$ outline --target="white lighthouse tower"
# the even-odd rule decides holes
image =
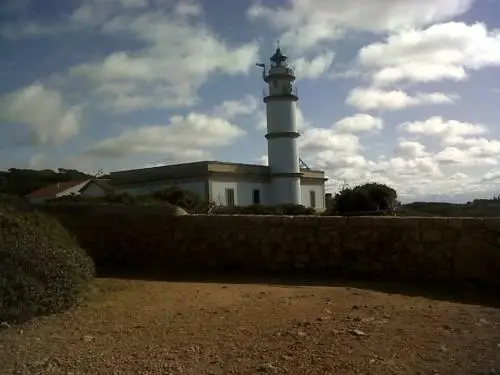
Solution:
[[[270,170],[272,203],[277,204],[301,204],[300,171],[297,139],[300,135],[297,130],[296,117],[296,106],[298,99],[297,92],[293,85],[296,78],[293,69],[287,64],[287,56],[282,55],[279,44],[274,54],[270,59],[270,66],[267,72],[265,64],[256,64],[263,68],[263,79],[268,84],[268,88],[265,92],[263,100],[266,105],[267,129],[266,137],[268,144],[268,163]]]

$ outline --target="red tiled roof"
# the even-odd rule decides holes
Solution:
[[[83,183],[89,180],[74,180],[72,181],[67,181],[53,184],[42,188],[30,193],[25,197],[29,198],[55,198],[57,194],[62,192],[79,184]]]

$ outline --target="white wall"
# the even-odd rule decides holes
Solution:
[[[314,191],[316,198],[316,205],[315,209],[318,211],[324,211],[326,207],[325,206],[325,197],[324,186],[313,185],[309,185],[303,184],[301,187],[301,204],[307,207],[311,207],[310,196],[310,191]]]
[[[199,195],[203,198],[205,198],[205,183],[202,179],[201,181],[181,182],[173,183],[175,182],[167,183],[156,183],[146,184],[130,187],[117,187],[116,191],[119,193],[127,193],[133,195],[144,195],[163,190],[176,186],[183,190],[189,191],[195,193]]]
[[[226,189],[234,189],[235,206],[247,206],[253,204],[253,189],[259,189],[260,191],[261,205],[267,205],[271,204],[269,195],[270,191],[269,185],[265,183],[240,181],[225,181],[209,180],[211,194],[210,198],[216,205],[226,205]]]

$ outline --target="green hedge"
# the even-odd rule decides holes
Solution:
[[[78,302],[82,296],[94,274],[94,266],[92,260],[78,245],[73,237],[53,218],[35,211],[22,210],[20,202],[8,202],[4,199],[0,199],[0,321],[23,322],[35,316],[63,311]]]
[[[302,205],[287,204],[283,205],[273,206],[267,206],[256,204],[257,205],[243,206],[235,206],[229,207],[223,206],[214,208],[212,211],[213,214],[222,214],[245,215],[313,215],[316,213],[314,209],[306,207]]]

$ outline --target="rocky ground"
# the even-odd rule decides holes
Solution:
[[[462,292],[458,295],[378,283],[353,286],[330,286],[263,284],[173,282],[97,279],[91,299],[84,305],[68,313],[39,319],[21,326],[4,326],[0,331],[0,374],[278,374],[485,374],[500,366],[500,298],[481,301],[475,291]]]

